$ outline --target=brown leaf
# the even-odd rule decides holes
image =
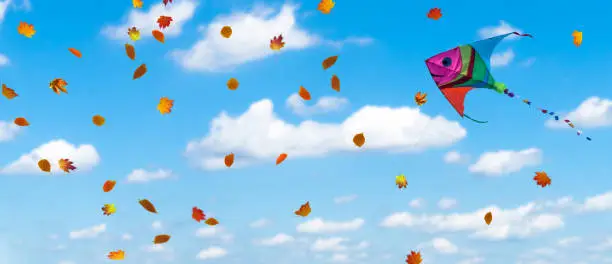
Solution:
[[[294,212],[296,215],[304,217],[308,216],[311,212],[311,208],[309,202],[304,203],[306,204],[301,205],[299,209]]]
[[[484,217],[484,220],[487,225],[491,225],[490,224],[492,221],[492,217],[493,217],[491,212],[487,212]]]
[[[353,139],[354,144],[358,147],[362,147],[363,146],[365,142],[365,138],[364,133],[359,133],[354,136]]]
[[[218,224],[219,224],[218,220],[217,220],[214,218],[209,218],[205,220],[205,223],[210,226],[214,226]]]
[[[163,33],[161,31],[157,30],[153,30],[152,33],[153,37],[158,41],[162,43],[166,42],[165,41],[165,37]]]
[[[74,48],[68,48],[69,51],[75,56],[79,58],[83,57],[82,56],[82,53],[78,50]]]
[[[335,75],[333,75],[331,79],[331,85],[332,89],[338,92],[340,92],[340,82],[339,78]]]
[[[125,45],[126,55],[132,60],[134,60],[136,55],[135,53],[135,49],[133,45],[126,43]]]
[[[8,87],[4,84],[2,84],[2,95],[9,99],[9,100],[14,98],[18,96],[18,94],[12,89]]]
[[[146,74],[147,70],[146,64],[142,64],[135,70],[133,76],[133,80],[140,78]]]
[[[229,26],[225,26],[221,29],[220,33],[222,37],[226,38],[230,38],[233,32],[231,27]]]
[[[226,155],[224,159],[224,162],[227,167],[231,167],[233,165],[235,156],[233,153],[229,153],[231,154]]]
[[[326,58],[322,63],[323,69],[325,70],[333,66],[336,62],[338,58],[338,56],[333,56]]]
[[[139,204],[146,210],[152,213],[157,213],[155,206],[147,199],[141,199],[143,200],[139,200]]]
[[[14,122],[15,125],[23,127],[25,126],[29,126],[30,125],[28,121],[24,118],[23,117],[19,117],[15,119]]]
[[[233,78],[230,78],[227,82],[227,86],[229,90],[235,90],[239,87],[239,83],[237,79]]]
[[[46,172],[50,172],[51,170],[51,165],[49,161],[45,159],[42,159],[38,161],[38,165],[41,170],[41,171]]]
[[[96,115],[92,117],[92,121],[94,125],[99,126],[101,126],[105,124],[105,118],[100,115]]]
[[[311,100],[311,95],[307,89],[306,89],[302,86],[300,86],[300,88],[298,92],[298,95],[304,100]]]
[[[115,185],[116,185],[116,181],[112,180],[108,180],[103,184],[103,188],[102,188],[104,192],[109,192],[114,189]]]
[[[153,241],[154,244],[161,244],[165,243],[169,241],[171,237],[168,235],[166,234],[156,235]]]
[[[277,157],[276,161],[276,165],[278,165],[284,161],[287,157],[288,155],[286,153],[282,153]]]

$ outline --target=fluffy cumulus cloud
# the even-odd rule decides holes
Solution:
[[[257,240],[257,244],[263,245],[266,246],[275,246],[290,243],[294,241],[295,240],[292,236],[282,233],[281,233],[269,238],[265,238],[258,241]]]
[[[93,226],[69,232],[69,238],[72,239],[94,238],[103,233],[106,231],[106,224],[102,224],[94,226]]]
[[[469,157],[466,155],[457,151],[450,151],[446,153],[443,158],[444,162],[451,164],[462,163],[463,163],[469,160]]]
[[[488,38],[513,32],[525,33],[520,29],[515,27],[514,27],[505,21],[501,20],[503,21],[499,21],[499,25],[495,26],[489,26],[482,28],[478,31],[478,35],[482,38]],[[518,36],[510,36],[506,39],[514,39],[518,38]]]
[[[424,207],[425,203],[425,200],[421,198],[417,198],[410,201],[409,206],[413,208],[420,208]]]
[[[359,196],[355,195],[349,195],[345,196],[342,196],[334,198],[334,203],[339,204],[343,204],[351,202],[355,200]]]
[[[156,180],[160,180],[169,178],[173,176],[172,172],[170,170],[166,170],[160,169],[153,171],[149,171],[142,169],[137,169],[133,171],[127,176],[127,180],[128,182],[137,183],[142,183]]]
[[[433,248],[440,253],[445,254],[454,254],[458,252],[459,250],[457,246],[447,239],[438,237],[439,238],[434,238],[430,243]]]
[[[65,173],[57,166],[57,161],[60,159],[67,158],[74,162],[77,168],[74,173],[90,170],[100,162],[100,158],[94,146],[86,144],[76,146],[64,140],[60,139],[58,140],[53,140],[38,147],[31,151],[30,153],[24,154],[15,161],[3,167],[0,171],[0,173],[7,174],[43,174],[43,172],[39,169],[37,164],[40,159],[48,159],[52,165],[51,168],[51,174]]]
[[[612,126],[612,100],[594,96],[588,98],[584,101],[574,110],[562,118],[571,120],[575,125],[581,128],[591,128]],[[571,128],[563,122],[551,120],[547,120],[546,125],[551,128]]]
[[[595,212],[608,211],[612,210],[612,191],[586,198],[584,202],[580,207],[580,211],[589,212]]]
[[[515,55],[514,51],[512,49],[508,49],[505,51],[493,54],[492,55],[490,59],[490,63],[491,67],[501,67],[509,65],[513,59],[514,59]]]
[[[294,113],[298,115],[305,116],[317,114],[322,114],[340,110],[346,105],[348,104],[348,100],[345,98],[330,96],[326,96],[319,98],[317,102],[313,105],[307,105],[305,101],[297,94],[293,94],[287,99],[286,104],[292,111]]]
[[[446,198],[446,197],[439,200],[438,205],[439,208],[445,210],[450,209],[456,207],[458,203],[457,200],[450,198]]]
[[[356,218],[352,220],[343,222],[339,221],[327,221],[321,218],[314,218],[314,219],[298,224],[296,228],[297,231],[303,233],[331,233],[351,231],[357,230],[361,228],[365,222],[362,218]]]
[[[329,238],[318,238],[311,246],[311,250],[314,251],[320,252],[329,251],[343,251],[348,249],[348,248],[344,243],[348,241],[348,239],[340,237],[333,237]]]
[[[217,259],[225,256],[229,253],[225,249],[220,247],[214,246],[207,248],[200,251],[197,255],[197,259],[202,260]]]
[[[518,151],[506,150],[502,150],[494,152],[487,152],[481,155],[476,163],[470,165],[469,170],[470,172],[483,174],[489,176],[497,176],[517,172],[526,167],[538,166],[542,161],[542,150],[535,148],[529,148],[527,149]]]
[[[130,39],[127,34],[128,28],[135,27],[139,29],[141,33],[141,38],[148,38],[152,36],[150,32],[155,29],[159,29],[157,22],[158,17],[162,15],[173,17],[172,25],[164,30],[164,35],[168,38],[175,37],[180,35],[186,22],[187,22],[193,18],[198,2],[191,0],[182,0],[167,6],[164,6],[161,2],[154,4],[146,11],[142,11],[138,9],[131,8],[123,23],[116,25],[111,25],[107,26],[102,29],[102,34],[109,38],[123,41]]]
[[[264,218],[261,218],[249,224],[250,227],[253,228],[261,228],[266,226],[270,224],[270,221]]]
[[[4,54],[0,54],[0,66],[4,66],[9,64],[10,62],[9,58],[5,55]]]
[[[269,159],[275,159],[278,153],[289,152],[293,158],[309,156],[321,156],[335,152],[347,151],[384,150],[399,152],[417,151],[432,147],[439,147],[451,145],[465,137],[467,132],[459,123],[448,120],[441,116],[431,117],[421,113],[419,109],[404,107],[395,108],[380,106],[364,106],[340,123],[320,123],[312,120],[304,121],[297,125],[291,124],[281,119],[274,113],[273,104],[270,100],[265,99],[254,103],[241,116],[233,117],[224,112],[213,120],[208,135],[201,139],[192,141],[187,145],[185,154],[195,166],[205,169],[217,169],[226,168],[223,161],[224,154],[232,152],[242,157],[233,164],[238,167]],[[355,134],[362,132],[366,135],[367,143],[361,148],[355,148],[352,139]]]
[[[14,122],[0,121],[0,142],[3,142],[12,140],[21,132],[21,128],[13,123]]]

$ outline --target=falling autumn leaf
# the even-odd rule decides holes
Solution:
[[[206,216],[202,210],[197,207],[193,207],[192,210],[192,217],[195,221],[200,222],[203,220],[205,220]]]
[[[102,207],[103,215],[109,216],[115,213],[116,212],[116,208],[114,204],[106,204]]]
[[[219,224],[218,220],[217,220],[214,218],[209,218],[205,220],[205,224],[209,225],[210,226],[214,226],[218,224]]]
[[[424,105],[427,101],[427,94],[425,93],[417,92],[414,98],[417,105],[420,106]]]
[[[143,6],[143,1],[141,0],[132,0],[133,6],[135,8],[142,8]]]
[[[136,55],[134,46],[126,43],[125,45],[126,55],[132,60],[134,60]]]
[[[408,256],[407,254],[406,263],[409,264],[421,264],[422,262],[422,258],[420,252],[411,251],[411,252]]]
[[[171,22],[173,21],[172,17],[168,16],[160,16],[157,20],[158,26],[159,24],[160,29],[164,29],[170,26]]]
[[[20,23],[17,28],[18,33],[26,37],[31,38],[36,32],[33,25],[25,22],[20,22]]]
[[[58,162],[59,168],[65,172],[68,173],[76,169],[76,168],[77,167],[73,166],[73,162],[68,159],[60,159]]]
[[[23,127],[28,126],[30,125],[28,121],[24,118],[23,117],[19,117],[15,119],[14,122],[15,125]]]
[[[430,9],[427,15],[427,17],[431,19],[436,20],[440,19],[442,16],[441,9],[439,8],[434,8]]]
[[[140,31],[135,27],[131,27],[133,28],[129,28],[127,34],[128,32],[128,35],[132,41],[138,41],[140,38]]]
[[[221,36],[225,38],[230,38],[233,32],[232,28],[229,26],[226,26],[222,27],[222,28],[220,32]]]
[[[154,205],[147,199],[141,199],[143,200],[139,200],[139,204],[146,210],[152,213],[157,213],[157,211]]]
[[[299,209],[294,212],[296,215],[304,217],[308,216],[311,212],[311,208],[309,202],[304,203],[306,204],[301,205]]]
[[[103,116],[99,115],[94,115],[92,118],[92,123],[97,126],[101,126],[105,124],[105,118]]]
[[[56,78],[51,81],[49,86],[53,91],[54,92],[59,95],[62,92],[67,93],[67,91],[66,87],[68,84],[66,81],[60,78]]]
[[[404,174],[399,174],[401,175],[396,176],[395,183],[398,187],[399,189],[406,188],[408,183],[406,178]]]
[[[228,89],[231,90],[235,90],[239,87],[239,83],[237,79],[233,78],[231,78],[227,81],[227,85],[226,83]]]
[[[124,260],[125,258],[125,252],[122,250],[116,250],[118,251],[113,251],[111,252],[107,255],[108,259],[113,260]]]
[[[270,49],[274,50],[275,51],[279,51],[284,47],[285,43],[284,41],[283,43],[283,37],[281,33],[278,37],[272,37],[274,38],[270,40]]]
[[[333,56],[326,58],[322,63],[323,69],[325,70],[333,66],[336,62],[338,58],[338,56]]]
[[[335,75],[333,75],[331,79],[331,85],[332,89],[338,92],[340,92],[340,82],[339,78]]]
[[[298,93],[298,94],[302,99],[307,101],[310,100],[311,100],[311,96],[308,90],[306,89],[302,86],[300,86]]]
[[[165,114],[171,113],[172,109],[174,105],[174,100],[170,99],[166,97],[161,97],[157,107],[158,110],[162,115]]]
[[[576,47],[582,46],[581,45],[583,37],[583,33],[580,31],[575,30],[572,34],[573,38],[573,42]]]
[[[536,174],[533,179],[535,182],[536,180],[537,185],[541,186],[543,188],[551,184],[551,180],[547,174],[546,172],[542,171],[540,172],[536,172]]]
[[[163,0],[163,2],[164,6],[168,4],[168,3],[172,3],[174,1],[172,0]]]
[[[102,188],[104,192],[109,192],[113,190],[116,184],[116,181],[112,180],[107,180],[103,185],[103,187]]]
[[[321,0],[317,8],[321,13],[325,14],[329,14],[334,7],[335,6],[335,2],[332,0]]]
[[[2,84],[2,95],[6,97],[6,98],[10,100],[18,96],[18,94],[12,89],[8,87],[4,84]]]
[[[359,133],[355,135],[354,135],[353,139],[353,143],[358,147],[362,147],[363,146],[365,142],[365,138],[364,133]]]
[[[158,41],[162,43],[166,42],[165,41],[165,37],[163,33],[161,31],[157,30],[153,30],[152,33],[153,37]]]
[[[134,71],[133,76],[133,80],[135,80],[144,76],[147,71],[147,69],[146,64],[142,64]]]
[[[228,168],[232,166],[234,162],[235,155],[233,153],[229,153],[231,154],[226,155],[224,159],[224,163]]]
[[[169,241],[171,237],[168,235],[166,234],[156,235],[153,241],[154,244],[163,244]]]
[[[288,155],[286,153],[282,153],[277,157],[276,161],[276,165],[278,165],[284,161],[287,157]]]
[[[49,161],[45,159],[42,159],[38,161],[38,167],[39,167],[41,171],[46,172],[50,172],[51,170],[51,165]]]
[[[492,221],[492,212],[487,212],[484,217],[484,220],[487,225],[490,225]]]
[[[78,50],[74,48],[68,48],[69,51],[75,56],[79,58],[83,57],[82,56],[82,53]]]

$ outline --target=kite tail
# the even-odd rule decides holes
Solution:
[[[523,37],[528,37],[532,38],[534,37],[530,34],[523,34],[516,32],[512,32],[513,34]]]
[[[559,121],[560,119],[558,115],[556,113],[542,108],[536,107],[537,110],[546,115],[552,118],[554,118],[555,121]],[[575,130],[578,136],[582,135],[582,131],[575,127],[575,126],[572,121],[568,119],[564,119],[563,121],[570,127]],[[505,89],[504,92],[508,97],[513,98],[521,99],[521,97],[511,92],[507,89]],[[527,99],[523,99],[522,101],[526,104],[530,106],[533,105],[531,101]],[[587,136],[586,139],[589,141],[593,140],[591,138]]]
[[[469,119],[470,120],[471,120],[477,123],[486,123],[489,121],[481,121],[471,118],[469,115],[465,114],[463,116]]]

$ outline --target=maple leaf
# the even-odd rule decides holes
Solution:
[[[62,92],[67,93],[67,91],[66,87],[68,84],[66,81],[60,78],[55,78],[50,82],[49,86],[53,91],[54,92],[59,95]]]
[[[202,210],[197,207],[193,207],[192,210],[192,217],[195,221],[199,222],[206,219],[206,216]]]
[[[4,84],[2,84],[2,95],[9,99],[9,100],[14,98],[18,96],[18,94],[12,89],[8,87]]]
[[[157,107],[158,111],[163,115],[163,114],[167,114],[171,112],[174,104],[174,100],[170,99],[166,97],[162,97]]]
[[[573,42],[576,47],[582,46],[581,45],[583,37],[583,33],[580,31],[575,30],[572,34],[573,38]]]
[[[128,32],[127,33],[128,35],[132,41],[136,41],[140,39],[140,31],[135,27],[131,27],[133,28],[128,28]]]
[[[411,251],[411,252],[408,256],[407,254],[406,263],[409,264],[421,264],[422,262],[422,258],[420,252]]]
[[[441,9],[439,8],[434,8],[430,9],[427,15],[427,17],[431,19],[436,20],[440,19],[442,16]]]
[[[68,159],[60,159],[58,162],[59,168],[65,172],[68,173],[76,169],[76,168],[77,167],[73,166],[73,162]]]
[[[274,38],[270,40],[270,49],[274,50],[275,51],[279,51],[284,47],[285,43],[283,40],[282,34],[281,34],[277,37],[272,37]]]
[[[25,22],[20,22],[20,23],[17,28],[18,33],[26,37],[31,38],[36,32],[33,25]]]
[[[135,8],[142,8],[143,6],[143,1],[141,0],[132,0],[133,6]]]
[[[414,98],[417,105],[420,106],[424,105],[427,101],[427,94],[425,93],[417,92]]]
[[[301,205],[299,209],[294,212],[296,215],[304,217],[308,216],[311,212],[311,208],[309,202],[304,203],[306,204]]]
[[[335,6],[335,2],[332,0],[321,0],[317,8],[321,13],[325,14],[329,14],[334,7]]]
[[[159,25],[160,29],[164,29],[170,26],[171,22],[173,21],[172,17],[168,16],[160,16],[157,21],[158,25]]]
[[[163,0],[163,4],[166,5],[169,3],[172,3],[174,1],[172,0]]]
[[[116,181],[112,180],[108,180],[103,184],[103,188],[102,188],[104,192],[109,192],[114,189],[115,185],[116,185]]]
[[[355,135],[354,135],[353,139],[353,143],[358,147],[362,147],[365,143],[365,138],[364,133],[359,133]]]
[[[116,250],[118,251],[113,251],[111,252],[107,255],[108,259],[113,260],[124,260],[125,258],[125,252],[122,250]]]
[[[205,223],[210,226],[214,226],[218,224],[219,224],[218,220],[217,220],[214,218],[209,218],[205,220]]]
[[[406,175],[401,174],[397,176],[396,177],[395,184],[397,185],[399,189],[406,188],[408,183],[407,184],[407,180],[405,176]]]
[[[551,184],[551,180],[547,174],[546,172],[542,171],[540,172],[536,172],[536,174],[533,179],[535,182],[536,180],[537,185],[541,186],[542,188],[547,186]]]
[[[222,28],[220,32],[221,36],[225,38],[230,38],[233,32],[232,28],[229,26],[226,26],[222,27]]]
[[[107,216],[109,216],[115,213],[116,212],[116,208],[114,204],[105,204],[102,208],[103,214]]]

